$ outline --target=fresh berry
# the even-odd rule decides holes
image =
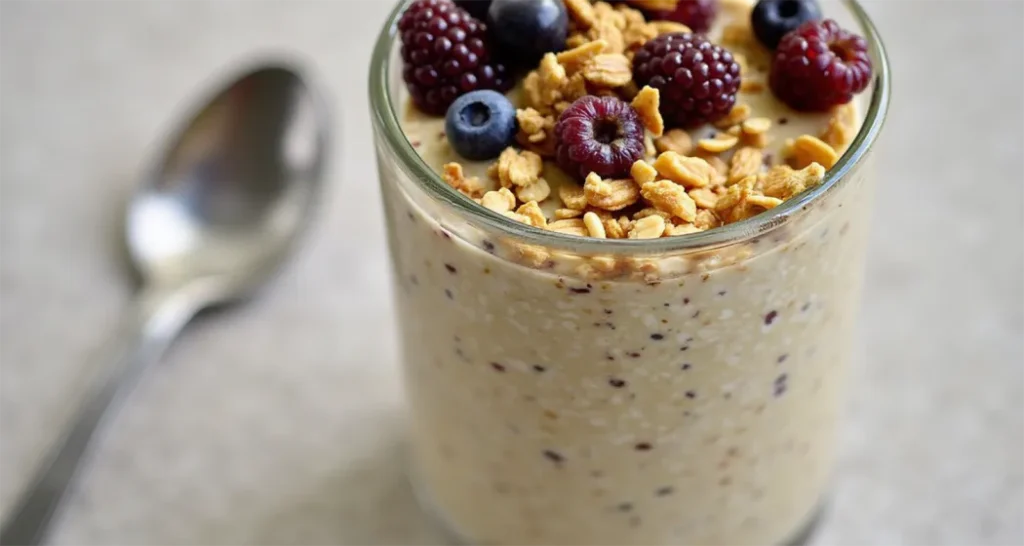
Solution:
[[[694,32],[705,33],[710,30],[718,11],[718,0],[679,0],[674,10],[656,11],[650,12],[649,19],[674,21],[686,25]]]
[[[760,0],[753,9],[751,13],[751,22],[754,33],[760,42],[770,49],[775,49],[783,36],[807,21],[815,21],[823,19],[821,10],[816,0]]]
[[[634,79],[640,86],[649,85],[660,91],[660,110],[668,125],[680,127],[693,127],[716,120],[728,114],[736,102],[736,94],[740,86],[740,68],[730,51],[712,43],[702,35],[689,33],[672,33],[659,36],[646,42],[636,53],[633,60]]]
[[[834,20],[808,21],[783,37],[778,46],[772,61],[769,83],[772,90],[778,98],[796,110],[807,111],[824,111],[833,106],[849,102],[854,95],[864,90],[871,80],[872,68],[866,39],[842,29]]]
[[[626,177],[634,162],[642,158],[644,153],[644,129],[635,110],[627,103],[614,97],[583,96],[563,111],[555,127],[557,161],[560,167],[569,174],[581,180],[593,171],[603,178]]]
[[[545,53],[561,51],[565,46],[568,29],[568,21],[567,12],[562,0],[493,0],[489,9],[487,21],[491,29],[495,44],[503,59],[509,59],[523,66],[534,66]]]
[[[516,109],[502,93],[491,90],[478,90],[463,95],[454,101],[447,111],[445,126],[445,133],[450,144],[459,155],[470,160],[482,160],[497,157],[505,148],[513,143],[516,133]]]
[[[455,4],[463,9],[472,16],[482,21],[486,20],[488,10],[492,0],[455,0]]]
[[[403,77],[415,105],[427,114],[444,115],[451,103],[459,96],[478,89],[508,90],[512,83],[503,64],[492,62],[485,43],[486,25],[471,16],[449,0],[415,0],[401,17],[398,25],[402,43],[401,53],[404,62]]]

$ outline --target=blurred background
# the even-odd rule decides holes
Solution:
[[[118,233],[123,206],[157,140],[202,86],[254,53],[284,51],[300,55],[314,68],[334,110],[336,135],[330,182],[319,217],[302,250],[271,288],[247,305],[198,318],[134,392],[99,443],[52,539],[64,544],[438,543],[442,540],[416,508],[402,474],[402,405],[392,328],[386,249],[373,154],[366,84],[370,48],[392,2],[377,0],[313,1],[4,1],[0,5],[0,512],[10,510],[35,463],[71,415],[90,357],[110,338],[132,292],[131,279],[120,258]],[[1013,0],[869,0],[864,2],[888,45],[894,72],[893,106],[878,151],[879,178],[861,328],[862,342],[834,497],[816,544],[1024,544],[1024,47],[1024,2]]]

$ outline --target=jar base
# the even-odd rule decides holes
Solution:
[[[407,475],[411,484],[411,488],[420,507],[438,529],[440,534],[446,539],[446,543],[461,546],[496,546],[496,544],[483,543],[468,539],[466,535],[460,532],[432,500],[412,471]],[[823,518],[827,503],[821,502],[812,512],[807,521],[800,526],[790,539],[782,542],[777,546],[803,546],[809,543],[813,537]]]

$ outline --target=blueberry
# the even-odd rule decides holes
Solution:
[[[492,0],[455,0],[455,4],[469,13],[473,17],[482,21],[486,20],[488,10]]]
[[[782,37],[806,21],[823,19],[821,9],[815,0],[760,0],[753,9],[751,15],[751,21],[754,33],[761,42],[770,49],[775,49]]]
[[[516,132],[515,109],[506,97],[496,91],[488,90],[478,90],[466,94],[458,98],[448,109],[445,122],[445,132],[450,143],[456,152],[463,157],[470,160],[481,160],[495,158],[508,146],[513,142]]]
[[[523,66],[534,66],[546,52],[560,52],[564,48],[568,30],[568,19],[566,9],[562,0],[493,0],[488,13],[488,27],[499,51],[503,58],[514,61]]]

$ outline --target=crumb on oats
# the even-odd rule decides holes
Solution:
[[[591,58],[582,69],[583,78],[592,85],[603,88],[615,88],[623,86],[632,81],[632,66],[630,60],[620,53],[602,53]]]
[[[658,153],[670,151],[682,155],[686,155],[692,152],[693,148],[692,140],[690,136],[685,130],[674,128],[667,131],[660,137],[654,141]]]
[[[739,124],[748,119],[751,114],[751,108],[748,104],[742,103],[737,103],[726,116],[715,122],[715,127],[722,129],[728,129],[733,126]]]
[[[442,178],[450,187],[471,198],[480,198],[484,193],[484,187],[480,180],[476,177],[465,177],[462,165],[451,161],[443,166]]]
[[[546,227],[548,223],[547,220],[539,206],[537,201],[531,199],[519,207],[516,211],[516,213],[530,219],[530,224],[536,227]]]
[[[583,211],[587,206],[587,200],[584,188],[574,183],[560,185],[558,192],[561,200],[565,208]]]
[[[664,123],[663,118],[659,110],[660,94],[658,90],[649,86],[644,86],[636,95],[632,100],[631,105],[637,112],[644,127],[650,132],[653,137],[661,137],[664,131]]]
[[[496,191],[489,191],[484,194],[481,200],[481,205],[489,209],[499,213],[503,213],[508,212],[515,208],[516,199],[512,192],[506,188],[501,188]]]
[[[600,217],[595,212],[586,212],[583,217],[583,221],[589,235],[596,238],[606,238],[606,231],[603,223]]]
[[[666,212],[687,222],[691,222],[695,219],[696,211],[696,205],[693,199],[687,193],[684,187],[669,180],[660,180],[660,181],[644,183],[641,189],[641,193],[646,200],[659,210]]]
[[[698,148],[705,152],[716,154],[724,152],[734,147],[739,141],[738,137],[725,133],[718,133],[712,138],[700,139],[698,142]]]
[[[656,169],[647,162],[643,160],[638,160],[631,166],[630,174],[634,181],[639,184],[643,184],[647,182],[653,182],[656,178],[658,173]]]
[[[709,186],[716,171],[705,159],[697,157],[687,157],[672,151],[667,151],[660,154],[654,163],[654,167],[661,176],[688,188]]]
[[[635,222],[632,228],[629,232],[629,238],[634,239],[651,239],[660,237],[664,234],[666,224],[664,218],[659,215],[652,215],[640,219]]]
[[[760,149],[753,147],[746,146],[736,150],[730,161],[726,184],[733,184],[751,175],[757,174],[761,170],[763,163],[763,155]]]
[[[497,161],[496,173],[499,181],[503,187],[520,186],[527,186],[534,183],[539,179],[543,169],[543,160],[538,154],[527,150],[519,151],[512,147],[507,147],[500,155]]]
[[[631,179],[614,179],[604,180],[595,173],[591,173],[587,177],[583,188],[587,203],[592,206],[610,211],[617,211],[636,203],[640,196],[639,186]]]
[[[528,185],[516,187],[516,194],[520,201],[526,202],[531,201],[541,202],[547,199],[551,192],[548,182],[543,178],[538,178],[532,183]]]
[[[589,29],[594,23],[596,19],[593,7],[589,0],[563,0],[570,18],[577,28],[584,30]]]
[[[798,137],[787,148],[787,152],[784,157],[787,163],[795,169],[801,169],[813,163],[817,163],[827,169],[835,165],[839,158],[838,153],[828,144],[814,136],[805,134]]]
[[[817,163],[812,163],[803,169],[795,170],[787,165],[779,165],[772,167],[763,177],[763,193],[768,196],[783,199],[788,199],[810,187],[817,185],[822,182],[825,172],[824,167]]]

